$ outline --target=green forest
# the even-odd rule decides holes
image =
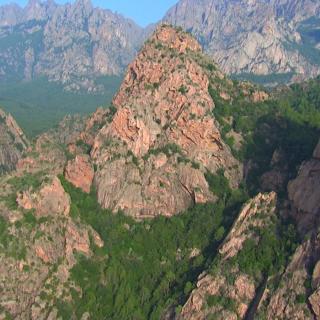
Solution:
[[[54,82],[50,82],[47,78],[43,77],[27,82],[22,82],[1,84],[0,89],[0,108],[12,114],[28,137],[33,137],[57,125],[67,114],[80,114],[85,115],[93,112],[100,106],[104,106],[109,104],[120,85],[121,81],[121,77],[113,76],[108,76],[97,79],[97,83],[103,85],[105,89],[103,93],[91,94],[85,91],[79,92],[70,92],[65,90],[62,85]]]
[[[320,132],[320,77],[301,84],[294,84],[289,87],[284,87],[270,91],[270,97],[267,101],[255,103],[251,102],[240,94],[232,103],[226,102],[219,96],[217,91],[209,89],[216,106],[213,112],[215,117],[220,124],[222,135],[231,148],[235,156],[243,162],[253,160],[256,164],[256,166],[249,175],[246,183],[251,195],[256,194],[259,189],[259,178],[261,174],[271,169],[270,165],[273,153],[277,149],[283,151],[286,155],[285,163],[282,164],[288,167],[289,176],[288,180],[294,178],[301,163],[312,156],[313,151],[318,141]],[[232,130],[239,133],[243,136],[243,142],[239,151],[234,147],[234,140],[227,135]],[[226,119],[232,119],[231,125]]]
[[[230,189],[226,178],[221,174],[216,176],[210,175],[209,179],[213,191],[218,190],[223,197],[216,203],[210,203],[196,206],[179,215],[170,218],[160,217],[150,221],[136,222],[120,213],[114,214],[108,210],[102,210],[97,203],[94,190],[88,195],[75,188],[61,176],[60,178],[66,191],[71,195],[72,203],[72,215],[91,225],[101,235],[106,245],[101,249],[95,248],[95,258],[88,259],[80,255],[78,263],[72,270],[72,278],[83,290],[82,298],[74,291],[74,305],[68,305],[62,301],[58,304],[60,312],[64,319],[70,319],[73,310],[77,310],[78,319],[87,310],[96,319],[160,319],[161,315],[169,308],[175,305],[177,313],[180,307],[186,300],[193,287],[198,276],[203,270],[209,267],[217,252],[218,247],[232,223],[242,203],[247,198],[244,190],[233,191]],[[192,258],[189,257],[193,249],[198,249],[200,254]]]
[[[257,167],[250,173],[249,177],[238,190],[231,190],[222,170],[215,175],[207,173],[206,177],[212,192],[218,196],[218,202],[195,206],[177,216],[170,218],[159,217],[151,221],[136,222],[122,213],[114,214],[108,210],[101,209],[97,203],[94,190],[87,196],[60,177],[66,191],[72,196],[72,215],[91,225],[103,238],[105,245],[102,249],[94,248],[94,259],[88,259],[82,255],[78,255],[78,264],[72,269],[72,279],[83,289],[80,297],[75,290],[71,304],[61,300],[58,303],[60,315],[65,319],[69,319],[75,309],[78,317],[88,310],[94,319],[160,319],[163,314],[174,311],[177,315],[196,283],[197,278],[202,271],[214,268],[218,254],[217,250],[233,223],[241,207],[251,195],[255,195],[259,190],[259,181],[255,178],[267,170],[274,150],[280,147],[289,154],[288,163],[291,177],[295,177],[298,168],[302,161],[311,157],[312,152],[319,137],[320,121],[320,78],[304,84],[294,85],[282,92],[272,93],[272,98],[266,102],[251,104],[243,97],[239,96],[232,104],[227,104],[211,90],[216,103],[214,114],[221,126],[225,135],[232,129],[242,134],[246,140],[241,150],[232,149],[236,156],[243,161],[251,159],[257,163]],[[284,221],[279,218],[267,229],[259,235],[260,241],[258,246],[251,239],[245,242],[243,250],[232,262],[249,274],[255,275],[259,281],[285,267],[300,240],[291,221]],[[213,296],[208,298],[208,305],[221,304],[234,308],[233,301],[220,301],[221,297]],[[190,253],[195,248],[199,249],[199,255],[190,258]],[[229,116],[233,117],[232,125],[226,123],[224,119]],[[231,148],[233,143],[229,141]]]

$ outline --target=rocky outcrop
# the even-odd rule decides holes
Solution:
[[[94,141],[95,137],[100,129],[107,123],[111,122],[114,112],[114,107],[111,107],[106,109],[100,108],[98,108],[87,120],[85,124],[85,126],[83,130],[77,138],[78,139],[84,142],[91,147],[94,143]]]
[[[77,155],[74,160],[70,160],[67,164],[65,171],[65,178],[70,182],[76,187],[81,189],[85,192],[89,194],[91,187],[94,176],[94,170],[90,160],[89,156]]]
[[[300,168],[297,178],[289,183],[288,188],[288,194],[292,207],[292,215],[297,221],[300,232],[304,234],[311,230],[313,230],[316,225],[319,225],[320,220],[320,187],[319,189],[320,181],[320,158],[319,156],[320,142],[319,142],[314,152],[314,158],[303,163]]]
[[[56,175],[63,174],[64,167],[67,160],[66,152],[62,146],[60,140],[56,136],[56,134],[48,133],[44,133],[37,138],[34,145],[30,146],[27,151],[28,151],[23,158],[19,160],[16,167],[18,172],[22,175],[26,172],[34,174],[40,171],[45,172],[52,175]]]
[[[69,195],[65,192],[58,178],[54,177],[52,178],[48,178],[49,182],[44,182],[39,191],[28,190],[17,194],[17,202],[19,206],[27,210],[35,209],[35,214],[40,217],[42,216],[57,215],[68,215],[70,210],[70,199]]]
[[[248,231],[251,228],[263,228],[263,226],[266,222],[266,217],[260,214],[262,210],[268,210],[267,214],[271,215],[275,215],[276,193],[272,192],[268,194],[260,194],[246,204],[242,209],[232,229],[225,240],[219,251],[225,260],[234,257],[241,249],[243,244],[248,237]]]
[[[267,319],[319,319],[320,313],[319,305],[320,253],[319,216],[320,212],[319,205],[320,196],[319,189],[320,182],[319,178],[320,168],[320,164],[319,149],[320,143],[318,143],[311,160],[305,161],[301,166],[297,178],[290,182],[288,186],[288,195],[290,203],[289,211],[295,220],[301,236],[305,239],[297,248],[285,270],[279,272],[276,276],[269,279],[258,310],[257,316]]]
[[[244,242],[249,239],[258,242],[260,235],[259,231],[271,225],[276,213],[276,193],[270,193],[268,194],[260,194],[245,204],[228,235],[219,249],[219,255],[215,260],[211,269],[210,273],[204,273],[199,276],[196,288],[192,292],[189,298],[177,319],[202,320],[211,318],[220,319],[245,319],[250,305],[255,297],[259,285],[259,281],[239,268],[234,258],[241,252]]]
[[[318,18],[320,10],[319,3],[311,0],[299,1],[288,0],[284,1],[277,0],[265,1],[252,1],[242,0],[237,2],[225,0],[182,0],[169,10],[163,20],[177,26],[181,27],[195,35],[204,47],[205,51],[213,57],[225,72],[235,74],[252,73],[258,75],[270,75],[276,73],[287,73],[290,79],[290,73],[300,74],[303,78],[313,76],[320,73],[319,63],[304,50],[307,45],[316,55],[319,39],[307,37],[308,32],[312,33],[319,25]],[[270,82],[278,80],[274,78]]]
[[[119,92],[114,99],[113,104],[117,109],[116,113],[111,122],[103,126],[95,138],[91,151],[91,156],[97,167],[95,183],[100,204],[104,207],[116,210],[120,209],[137,218],[153,217],[159,214],[169,216],[180,212],[195,203],[208,201],[213,199],[204,176],[206,169],[214,173],[219,169],[223,169],[232,186],[236,187],[241,179],[241,165],[232,155],[229,149],[222,139],[217,125],[211,113],[214,107],[214,102],[208,92],[210,71],[203,68],[199,62],[203,58],[200,45],[189,35],[168,26],[161,26],[148,41],[135,60],[131,63]]]
[[[319,318],[319,294],[318,267],[320,256],[320,248],[319,235],[305,241],[298,247],[285,271],[274,278],[270,278],[266,287],[263,300],[261,301],[257,316],[265,318],[269,320],[276,319],[299,319],[303,320]]]
[[[80,134],[85,128],[87,117],[76,114],[74,115],[68,115],[63,118],[58,125],[57,128],[52,129],[47,133],[53,141],[62,145],[68,145],[76,142]]]
[[[0,49],[0,80],[12,79],[13,74],[17,79],[28,80],[41,76],[46,76],[51,80],[61,82],[67,90],[78,90],[83,89],[93,92],[104,90],[104,86],[96,80],[107,75],[121,75],[142,44],[145,37],[145,31],[131,20],[111,11],[93,7],[90,1],[78,0],[71,4],[58,5],[51,1],[30,1],[24,9],[17,6],[5,6],[0,8],[0,30],[1,40],[8,44]]]
[[[11,317],[18,320],[29,319],[59,319],[57,304],[57,299],[71,299],[71,292],[81,292],[80,288],[76,287],[70,276],[71,270],[77,262],[77,253],[88,258],[93,255],[92,244],[100,248],[105,245],[97,232],[90,227],[73,218],[69,215],[70,207],[70,197],[64,190],[58,177],[33,175],[32,186],[28,187],[26,182],[22,185],[21,181],[27,181],[31,176],[19,176],[16,171],[12,178],[19,182],[17,202],[19,207],[12,209],[2,199],[18,187],[5,182],[0,180],[0,215],[2,230],[7,236],[5,242],[1,238],[0,265],[1,278],[0,283],[0,319]],[[37,188],[34,180],[39,178],[39,184]]]
[[[21,129],[11,115],[4,113],[0,108],[0,175],[5,172],[13,170],[18,162],[22,157],[23,152],[26,150],[29,144],[24,134]]]
[[[319,304],[320,298],[320,288],[319,288],[309,297],[309,301],[311,305],[313,313],[314,313],[317,319],[319,319],[320,317],[320,302]]]

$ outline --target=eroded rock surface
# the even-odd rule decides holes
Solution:
[[[27,148],[29,144],[23,132],[11,115],[4,112],[0,109],[0,175],[11,170],[15,169],[16,165],[21,158],[23,153]]]
[[[223,169],[232,187],[236,187],[242,178],[241,165],[232,155],[229,148],[222,139],[217,125],[211,113],[214,107],[214,102],[208,92],[210,74],[201,65],[202,54],[200,45],[189,35],[168,26],[161,26],[146,44],[137,57],[130,65],[120,90],[114,99],[113,103],[117,111],[111,122],[104,125],[95,138],[90,155],[97,166],[95,183],[100,204],[114,210],[122,209],[136,218],[153,217],[159,214],[169,216],[178,213],[195,203],[208,201],[213,199],[204,176],[206,169],[214,173],[219,169]]]
[[[37,173],[32,176],[28,175],[22,176],[17,172],[10,178],[19,181],[18,188],[17,207],[13,208],[5,200],[9,193],[14,193],[17,187],[14,182],[0,181],[0,212],[1,226],[5,224],[6,246],[0,246],[0,270],[1,274],[0,285],[0,319],[5,319],[9,316],[18,320],[25,320],[48,319],[55,320],[60,319],[56,299],[72,299],[71,292],[75,290],[81,295],[80,289],[76,287],[70,276],[70,271],[77,262],[76,254],[80,253],[88,258],[92,255],[91,240],[98,247],[103,247],[104,243],[97,232],[90,227],[72,219],[70,215],[70,197],[64,190],[58,178]],[[35,179],[40,179],[36,187]],[[29,182],[25,179],[30,178],[34,179]]]
[[[263,300],[261,301],[257,316],[264,317],[269,320],[276,319],[299,319],[303,320],[319,318],[319,284],[316,280],[317,276],[313,277],[312,273],[317,274],[317,265],[320,260],[320,249],[319,234],[309,240],[306,240],[298,247],[285,271],[274,278],[270,278],[266,287]]]
[[[315,225],[319,225],[320,220],[320,153],[320,142],[319,142],[314,152],[314,158],[308,161],[305,161],[301,166],[297,178],[289,183],[288,188],[288,193],[292,206],[292,213],[298,224],[300,232],[304,234],[313,229]]]
[[[277,73],[287,74],[289,79],[300,81],[306,77],[314,76],[320,72],[319,64],[304,51],[304,46],[306,45],[305,30],[317,30],[319,23],[318,19],[320,8],[319,3],[311,0],[297,1],[290,0],[252,1],[242,0],[237,2],[225,0],[181,0],[172,8],[168,11],[163,20],[174,25],[182,27],[193,34],[203,45],[206,52],[211,55],[225,72],[233,74],[244,74],[251,73],[259,75],[269,75]],[[312,39],[308,45],[316,52],[319,44],[319,39]],[[300,75],[292,77],[294,73]],[[273,81],[277,81],[276,77]]]
[[[212,318],[224,320],[245,319],[249,307],[255,297],[259,284],[255,278],[240,270],[237,264],[232,262],[232,258],[236,256],[241,250],[244,242],[249,239],[256,241],[259,239],[259,233],[255,230],[262,230],[270,225],[276,214],[276,194],[273,192],[268,194],[260,194],[245,204],[231,230],[221,246],[219,251],[219,255],[213,264],[210,273],[204,273],[199,276],[196,289],[193,290],[181,313],[176,319],[201,320]],[[233,308],[227,307],[226,301],[232,301]],[[215,299],[214,303],[210,303],[210,299]]]
[[[89,194],[91,187],[94,176],[94,170],[92,165],[90,161],[90,157],[82,155],[77,155],[74,160],[70,160],[67,164],[65,170],[65,178],[70,182],[76,187],[81,189],[85,192]]]
[[[41,187],[40,190],[33,193],[32,190],[29,190],[18,193],[17,197],[17,201],[18,205],[27,210],[35,209],[36,216],[42,217],[40,216],[60,215],[68,215],[70,210],[70,199],[69,195],[65,192],[58,178],[53,176],[53,178],[49,177],[48,182],[44,182]]]

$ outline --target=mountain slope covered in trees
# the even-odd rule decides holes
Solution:
[[[110,109],[99,109],[87,119],[66,119],[56,130],[40,135],[23,154],[16,171],[0,178],[0,257],[1,279],[0,314],[2,318],[27,319],[247,319],[317,319],[319,288],[319,201],[307,202],[313,205],[305,206],[304,198],[318,198],[320,117],[319,103],[320,79],[267,92],[253,84],[232,80],[221,72],[212,59],[202,54],[199,44],[182,30],[164,26],[159,28],[130,66],[120,91]],[[108,198],[99,198],[101,171],[120,160],[122,164],[112,179],[103,178],[125,192],[140,189],[151,183],[149,196],[154,197],[157,208],[160,190],[177,204],[179,195],[168,185],[179,176],[181,167],[204,176],[204,185],[192,186],[181,180],[181,184],[190,188],[187,206],[170,214],[157,209],[152,220],[131,213],[143,209],[140,202],[124,202],[115,197],[110,206],[106,205]],[[206,148],[214,141],[218,148],[208,148],[204,154],[192,154],[191,144],[195,150],[207,139],[197,140],[192,137],[210,133]],[[173,80],[171,96],[163,95],[162,85]],[[129,171],[127,187],[118,183],[124,173]],[[203,198],[203,186],[207,186],[208,198]],[[142,204],[148,208],[148,194],[142,193],[146,198]],[[226,157],[238,166],[227,166]],[[179,112],[173,117],[168,106]],[[243,167],[243,176],[233,175]],[[157,166],[161,169],[157,176],[153,168]],[[150,107],[143,105],[142,96]],[[153,149],[160,141],[165,144]],[[194,125],[186,127],[182,126],[186,122]],[[116,129],[109,135],[110,126]],[[139,204],[138,209],[128,205]],[[217,167],[209,166],[213,160]],[[212,136],[213,123],[216,130]],[[117,145],[120,153],[115,152]]]

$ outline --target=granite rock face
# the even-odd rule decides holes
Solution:
[[[1,234],[0,267],[1,276],[0,283],[0,319],[5,319],[9,317],[20,320],[29,319],[47,319],[56,320],[60,319],[56,299],[72,299],[71,292],[77,291],[81,295],[81,289],[77,287],[71,277],[71,269],[77,264],[78,254],[88,258],[93,255],[92,244],[100,248],[104,246],[104,242],[96,231],[91,227],[72,217],[71,207],[71,198],[65,190],[57,175],[62,175],[67,159],[61,147],[61,139],[68,141],[76,134],[69,131],[63,133],[58,131],[44,134],[28,147],[25,157],[20,159],[16,169],[0,178],[0,212]],[[65,122],[59,128],[63,130]],[[79,128],[74,130],[79,133]]]
[[[17,198],[17,204],[25,210],[35,209],[35,215],[39,217],[43,216],[58,215],[63,215],[67,216],[70,211],[70,198],[68,194],[66,194],[61,184],[59,179],[56,177],[52,177],[48,179],[51,180],[50,183],[46,183],[42,186],[40,190],[34,193],[29,190],[18,193]]]
[[[301,165],[297,178],[289,183],[288,188],[288,195],[292,205],[292,215],[297,221],[300,232],[304,235],[314,228],[314,226],[319,224],[320,220],[320,170],[320,157],[319,152],[320,142],[319,142],[313,154],[313,159],[306,161]]]
[[[103,126],[96,136],[91,151],[91,156],[97,167],[95,182],[99,201],[102,206],[116,210],[121,209],[138,219],[160,215],[170,216],[184,210],[194,203],[205,202],[213,199],[204,175],[207,169],[214,173],[219,169],[223,169],[232,186],[236,188],[242,177],[240,163],[233,157],[228,146],[223,141],[212,113],[214,102],[209,93],[209,73],[201,65],[201,59],[204,59],[200,45],[189,35],[168,26],[160,26],[129,67],[123,83],[113,102],[117,110],[110,123]]]
[[[13,170],[18,162],[22,157],[23,152],[27,149],[29,143],[23,132],[11,115],[4,112],[0,108],[0,174]]]
[[[220,0],[181,0],[171,9],[167,13],[163,20],[181,27],[195,35],[204,47],[205,51],[210,54],[225,72],[235,74],[252,73],[258,75],[268,75],[278,73],[295,73],[300,75],[299,79],[316,75],[320,72],[319,62],[312,58],[312,53],[319,54],[317,47],[319,39],[307,37],[308,32],[319,27],[320,6],[319,2],[310,0],[298,1],[287,0],[283,1],[277,0],[264,1],[260,0],[249,1],[245,0],[238,1]]]
[[[0,181],[0,215],[2,226],[5,220],[6,227],[5,231],[8,235],[8,247],[1,249],[0,258],[0,267],[1,275],[0,284],[1,292],[0,303],[1,307],[0,318],[4,319],[10,314],[13,319],[59,319],[56,304],[56,299],[65,298],[70,299],[72,290],[79,290],[70,278],[70,271],[77,262],[76,252],[89,258],[92,254],[91,241],[98,247],[105,246],[99,234],[90,227],[72,219],[69,213],[71,201],[69,196],[64,190],[58,178],[54,176],[40,176],[41,185],[36,188],[31,186],[27,189],[18,191],[17,202],[18,207],[14,209],[7,207],[3,199],[6,194],[14,191],[13,186],[4,181]],[[14,172],[12,178],[25,179]],[[39,178],[39,172],[35,177]]]
[[[315,233],[310,239],[304,241],[296,250],[284,272],[280,272],[276,278],[270,278],[267,284],[257,313],[257,317],[263,317],[269,320],[276,319],[299,319],[303,320],[312,319],[319,319],[319,275],[320,253],[320,241],[319,233]]]
[[[284,213],[282,200],[278,199],[275,192],[260,194],[246,203],[241,210],[228,234],[219,248],[219,253],[209,270],[204,272],[199,276],[196,288],[192,292],[180,313],[175,315],[175,319],[184,320],[221,319],[281,319],[285,320],[290,319],[319,319],[320,313],[319,305],[320,279],[320,257],[319,210],[320,197],[319,192],[319,143],[313,154],[313,158],[303,163],[296,179],[290,182],[288,188],[288,195],[290,204],[288,208],[296,222],[302,241],[298,243],[286,265],[271,276],[267,277],[256,274],[253,276],[244,272],[235,261],[243,249],[247,240],[257,242],[265,230],[277,233],[276,229],[270,228],[281,212]],[[274,162],[281,157],[279,152],[272,157]],[[290,232],[290,228],[286,225],[286,231]]]
[[[94,170],[92,165],[88,156],[77,155],[74,160],[70,160],[67,164],[65,170],[65,178],[70,182],[76,187],[81,189],[85,192],[89,194],[91,187],[94,176]]]
[[[273,192],[266,194],[260,194],[246,203],[240,212],[238,217],[229,233],[219,249],[219,256],[211,269],[211,273],[205,272],[199,276],[196,287],[191,293],[187,302],[183,307],[180,315],[175,318],[181,320],[203,320],[213,318],[221,320],[245,319],[250,305],[254,301],[259,284],[253,276],[245,273],[237,265],[232,262],[232,259],[237,256],[243,247],[244,242],[249,239],[253,241],[258,241],[260,236],[259,231],[270,226],[276,215],[276,207],[277,195]],[[223,303],[228,299],[233,302],[234,308],[227,308]],[[213,304],[209,303],[210,297],[216,298],[217,302]]]

